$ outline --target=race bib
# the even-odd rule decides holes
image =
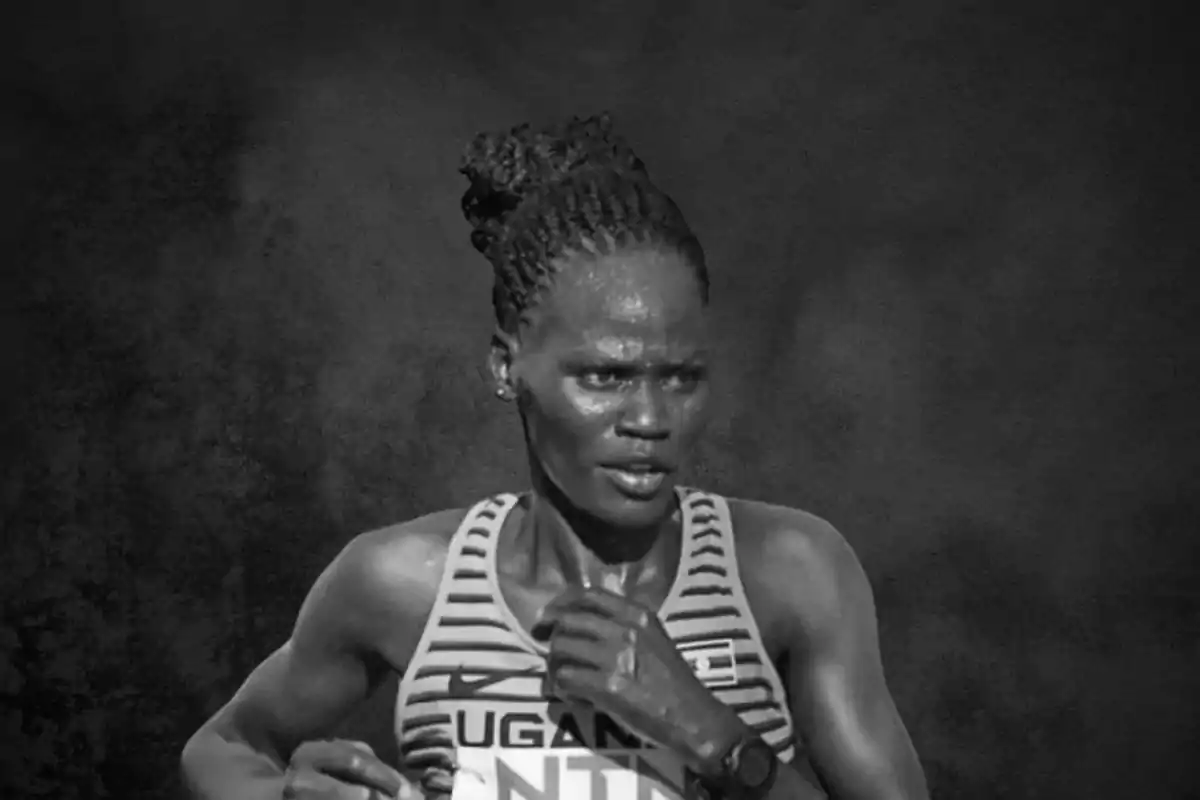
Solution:
[[[689,788],[684,768],[672,753],[661,749],[611,750],[596,751],[585,748],[458,748],[452,800],[692,800],[695,796]]]

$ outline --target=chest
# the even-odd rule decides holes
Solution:
[[[765,586],[743,580],[746,607],[756,624],[762,649],[776,668],[784,661],[789,644],[787,630],[788,618],[776,592]],[[558,596],[560,590],[555,587],[530,585],[515,578],[507,578],[501,575],[498,582],[501,594],[515,622],[525,632],[532,632],[543,608]],[[665,585],[641,587],[630,593],[630,599],[647,608],[658,612],[660,621],[671,615],[671,608],[664,608],[670,597],[670,587]]]
[[[716,614],[733,606],[755,630],[755,638],[774,664],[786,655],[789,635],[788,597],[795,587],[777,585],[778,569],[772,568],[762,532],[753,523],[740,525],[735,543],[731,525],[709,526],[702,509],[684,529],[681,543],[671,547],[666,565],[627,586],[614,577],[614,585],[594,584],[655,613],[662,622],[688,614]],[[520,558],[508,559],[502,545],[498,549],[495,567],[497,598],[511,615],[510,619],[525,632],[532,631],[542,612],[565,588],[562,581],[541,583],[530,578],[530,571]]]
[[[552,584],[538,584],[501,571],[497,580],[499,592],[504,605],[511,614],[514,622],[525,632],[532,632],[543,610],[564,592],[563,586]],[[672,582],[668,580],[654,580],[627,588],[614,584],[608,591],[624,596],[632,603],[655,612],[662,612],[671,593]]]

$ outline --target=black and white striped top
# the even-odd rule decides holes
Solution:
[[[501,595],[496,566],[496,542],[505,518],[519,498],[508,494],[485,499],[470,510],[453,537],[434,607],[399,688],[395,723],[404,769],[430,777],[453,772],[464,750],[565,752],[573,748],[618,755],[616,762],[641,772],[636,797],[686,798],[680,765],[663,767],[675,756],[640,741],[605,716],[544,695],[545,649],[522,628]],[[684,545],[675,581],[658,614],[665,629],[703,683],[774,747],[784,763],[796,758],[796,744],[783,686],[766,652],[739,578],[729,506],[720,496],[680,488]],[[556,792],[547,785],[527,788],[530,796],[557,798]],[[640,753],[639,759],[621,758],[620,753]]]

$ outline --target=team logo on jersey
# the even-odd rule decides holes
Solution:
[[[678,649],[682,657],[689,663],[698,679],[707,687],[720,687],[737,685],[738,680],[733,639],[714,639],[678,645]]]
[[[498,748],[458,747],[451,800],[698,800],[697,786],[676,755],[666,750],[626,750]]]

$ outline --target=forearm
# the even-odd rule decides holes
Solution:
[[[281,800],[284,786],[284,768],[273,755],[257,751],[247,743],[231,740],[210,729],[202,729],[189,740],[182,753],[181,764],[184,784],[191,800]]]

